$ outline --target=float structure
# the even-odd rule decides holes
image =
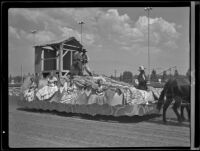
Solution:
[[[81,97],[72,104],[64,104],[60,102],[62,95],[57,91],[52,97],[46,100],[38,100],[34,93],[34,98],[31,102],[26,100],[24,96],[24,92],[21,92],[20,98],[18,103],[18,105],[22,106],[26,108],[48,110],[55,110],[60,112],[73,113],[80,113],[84,114],[95,115],[99,114],[101,115],[124,116],[132,116],[137,115],[141,116],[149,114],[156,114],[156,103],[153,99],[149,104],[145,102],[145,100],[140,103],[132,104],[127,103],[123,103],[123,99],[116,101],[118,100],[113,99],[114,93],[112,98],[108,99],[106,104],[98,104],[97,102],[92,104],[88,104],[89,96],[85,95],[87,94],[82,92]],[[77,51],[82,51],[83,45],[73,37],[69,38],[51,42],[34,46],[35,50],[35,75],[41,75],[46,76],[52,71],[57,74],[58,78],[66,75],[70,70],[73,63],[73,54]],[[120,88],[125,96],[129,96],[128,92],[131,91],[131,85],[117,81],[104,77],[106,81],[107,88],[112,87],[113,94],[117,88]],[[82,81],[83,86],[88,83],[93,83],[95,86],[95,77],[90,77],[80,76],[78,81]],[[136,98],[136,94],[131,94],[132,98]],[[126,102],[130,99],[126,98]]]
[[[46,43],[37,45],[34,46],[35,50],[35,75],[41,75],[41,73],[44,77],[47,75],[52,71],[56,73],[58,76],[59,77],[63,76],[69,72],[71,67],[73,63],[73,54],[77,51],[82,51],[83,46],[81,44],[75,37],[71,37],[67,39],[63,39]]]

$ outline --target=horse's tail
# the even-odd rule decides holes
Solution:
[[[160,112],[160,110],[164,102],[164,99],[165,93],[164,89],[163,89],[158,100],[157,108]]]

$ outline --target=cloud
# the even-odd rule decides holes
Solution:
[[[24,8],[12,8],[10,9],[9,10],[9,15],[15,16],[19,16],[18,15],[23,17],[28,21],[30,21],[36,23],[41,23],[45,21],[47,21],[58,24],[61,24],[61,21],[58,19],[54,18],[50,16],[49,17],[50,8],[49,10],[47,9],[38,9],[28,8],[30,9]]]
[[[134,23],[127,14],[124,14],[120,15],[117,10],[118,9],[110,9],[106,11],[108,12],[101,12],[98,18],[98,27],[101,37],[110,41],[111,40],[116,43],[115,44],[119,45],[123,45],[123,49],[128,51],[128,47],[132,48],[132,44],[136,44],[140,43],[141,46],[145,46],[149,43],[147,43],[148,39],[148,18],[145,16],[140,16],[136,22]],[[175,29],[179,27],[175,23],[171,23],[167,21],[160,17],[161,18],[150,18],[149,24],[150,23],[149,29],[150,28],[149,38],[150,42],[150,45],[156,47],[154,46],[160,47],[166,45],[165,43],[169,41],[174,41],[174,43],[173,48],[174,48],[176,40],[180,37],[180,33]],[[170,46],[172,45],[167,45]]]
[[[124,46],[122,46],[121,49],[124,50],[128,51],[131,50],[132,47]]]
[[[110,9],[105,13],[101,13],[100,18],[99,16],[98,24],[100,31],[101,32],[107,34],[105,33],[110,33],[115,36],[113,37],[121,38],[126,40],[129,38],[133,38],[134,41],[136,39],[134,38],[138,38],[142,36],[143,36],[141,32],[136,28],[132,28],[131,25],[132,22],[130,18],[127,14],[121,15],[119,15],[118,11],[115,9]]]
[[[25,18],[26,20],[31,21],[37,23],[38,23],[39,19],[47,17],[43,12],[42,14],[42,11],[37,10],[33,9],[29,9],[19,8],[21,9],[17,8],[13,8],[9,9],[9,14],[14,16],[18,16],[19,15]]]
[[[38,24],[43,25],[43,29],[39,29],[37,34],[36,35],[36,40],[39,42],[45,42],[54,39],[60,39],[64,37],[68,38],[72,36],[77,38],[79,40],[81,36],[80,32],[80,28],[78,24],[78,19],[80,22],[81,17],[87,21],[93,22],[90,20],[93,18],[91,14],[94,14],[95,10],[99,10],[97,9],[89,9],[91,10],[85,9],[64,8],[58,9],[53,9],[55,8],[47,9],[23,9],[19,8],[21,9],[10,9],[9,11],[9,15],[16,16],[21,16],[26,20],[32,22],[34,23],[32,24]],[[86,31],[86,29],[84,26],[83,39],[86,45],[90,45],[94,43],[95,37],[95,36],[90,30],[90,33]],[[25,36],[28,40],[32,40],[33,36],[23,29],[21,29],[21,34],[24,34]],[[88,18],[89,16],[91,16],[89,21]]]
[[[122,46],[121,49],[131,53],[135,55],[140,55],[145,53],[145,55],[148,51],[148,47],[146,46],[142,46],[139,44],[133,44],[130,46]],[[157,53],[162,51],[160,48],[151,46],[149,48],[150,53],[153,54]]]
[[[24,39],[28,40],[33,43],[39,44],[47,42],[54,40],[55,40],[55,36],[56,37],[52,32],[48,31],[39,31],[34,35],[31,33],[29,33],[23,30],[20,30],[20,34],[23,38],[24,36]]]
[[[99,48],[102,48],[103,46],[104,45],[100,44],[96,46]]]
[[[17,31],[17,29],[11,26],[9,26],[9,27],[8,31],[9,29],[9,34],[13,36],[18,39],[20,39],[20,37]]]
[[[178,48],[177,44],[173,41],[170,40],[170,41],[165,42],[164,45],[165,46],[169,48],[174,49]]]
[[[73,37],[71,36],[78,38],[76,39],[80,39],[81,35],[79,32],[67,27],[63,27],[59,26],[58,28],[62,33],[62,37]]]
[[[106,11],[100,8],[55,8],[33,9],[24,9],[22,8],[18,9],[10,9],[9,14],[13,16],[22,16],[26,20],[32,22],[37,25],[41,25],[44,27],[36,35],[38,41],[45,41],[53,39],[59,39],[63,37],[75,36],[79,41],[80,37],[80,26],[77,21],[84,21],[85,23],[83,26],[83,41],[85,45],[96,45],[104,43],[112,45],[115,44],[124,49],[132,48],[133,44],[138,44],[141,46],[147,46],[148,36],[148,18],[145,16],[140,16],[136,22],[133,22],[130,17],[126,14],[119,14],[118,9],[109,9]],[[164,46],[176,48],[176,41],[180,36],[177,30],[181,25],[177,25],[174,23],[169,22],[160,17],[161,18],[150,18],[150,34],[149,32],[150,40],[150,46],[156,47],[160,47]],[[26,33],[26,37],[30,40],[31,35],[27,36]],[[27,32],[23,28],[24,32]]]
[[[81,34],[77,31],[73,29],[66,27],[59,27],[59,30],[62,31],[62,37],[66,37],[67,38],[71,37],[75,37],[76,39],[80,41],[81,37]],[[95,36],[92,34],[86,33],[82,33],[82,41],[84,46],[84,44],[88,45],[92,45],[94,42]]]
[[[164,41],[172,40],[172,39],[176,40],[180,35],[180,33],[178,33],[175,27],[176,24],[174,23],[167,22],[167,21],[160,17],[161,18],[150,18],[149,21],[149,28],[150,42],[156,45],[161,42]],[[140,16],[138,20],[135,24],[136,28],[142,32],[143,32],[144,35],[147,35],[144,37],[146,41],[148,39],[147,34],[148,36],[148,18],[145,16]]]

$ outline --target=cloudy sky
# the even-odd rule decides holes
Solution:
[[[110,8],[106,7],[106,8],[27,8],[13,8],[9,9],[8,23],[9,27],[8,29],[9,38],[8,42],[9,48],[9,74],[16,75],[20,75],[21,63],[23,67],[23,73],[25,74],[34,72],[34,51],[32,45],[35,43],[41,43],[73,36],[80,40],[80,25],[76,22],[80,21],[84,21],[83,30],[83,46],[87,49],[90,60],[90,68],[96,73],[108,75],[114,74],[114,70],[117,70],[117,76],[124,71],[130,71],[134,74],[138,74],[138,66],[143,65],[148,69],[148,30],[147,26],[148,21],[147,14],[142,7]],[[149,26],[150,30],[150,60],[151,68],[157,69],[157,73],[170,67],[176,66],[180,74],[185,74],[189,66],[189,8],[185,7],[180,8],[176,7],[168,8],[170,7],[164,8],[154,7],[150,14]],[[31,31],[36,29],[35,39]]]

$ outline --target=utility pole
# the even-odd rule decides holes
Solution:
[[[83,24],[86,24],[82,21],[81,21],[77,23],[81,25],[81,43],[83,46],[82,41],[82,28]]]
[[[116,76],[117,70],[115,68],[114,72],[115,76],[115,80],[116,80]]]
[[[170,79],[172,75],[171,74],[171,68],[169,69],[170,71]]]
[[[22,63],[21,65],[21,83],[23,83],[23,79],[22,68]]]
[[[150,54],[149,50],[150,52],[149,47],[149,13],[152,9],[152,7],[147,7],[143,9],[146,11],[147,11],[148,17],[148,63],[149,77],[149,84],[150,82]]]
[[[37,30],[32,30],[31,32],[34,36],[34,44],[33,45],[37,44],[36,43],[36,38],[35,34],[37,33]]]
[[[31,32],[33,35],[34,41],[33,46],[33,50],[34,48],[34,47],[36,44],[36,36],[37,30],[32,30]],[[34,61],[35,59],[35,54],[34,56]],[[34,72],[36,73],[35,70],[34,68]],[[35,53],[35,52],[34,51],[34,53]],[[33,64],[34,64],[34,63],[33,62]],[[34,75],[35,75],[35,74],[34,73]]]

